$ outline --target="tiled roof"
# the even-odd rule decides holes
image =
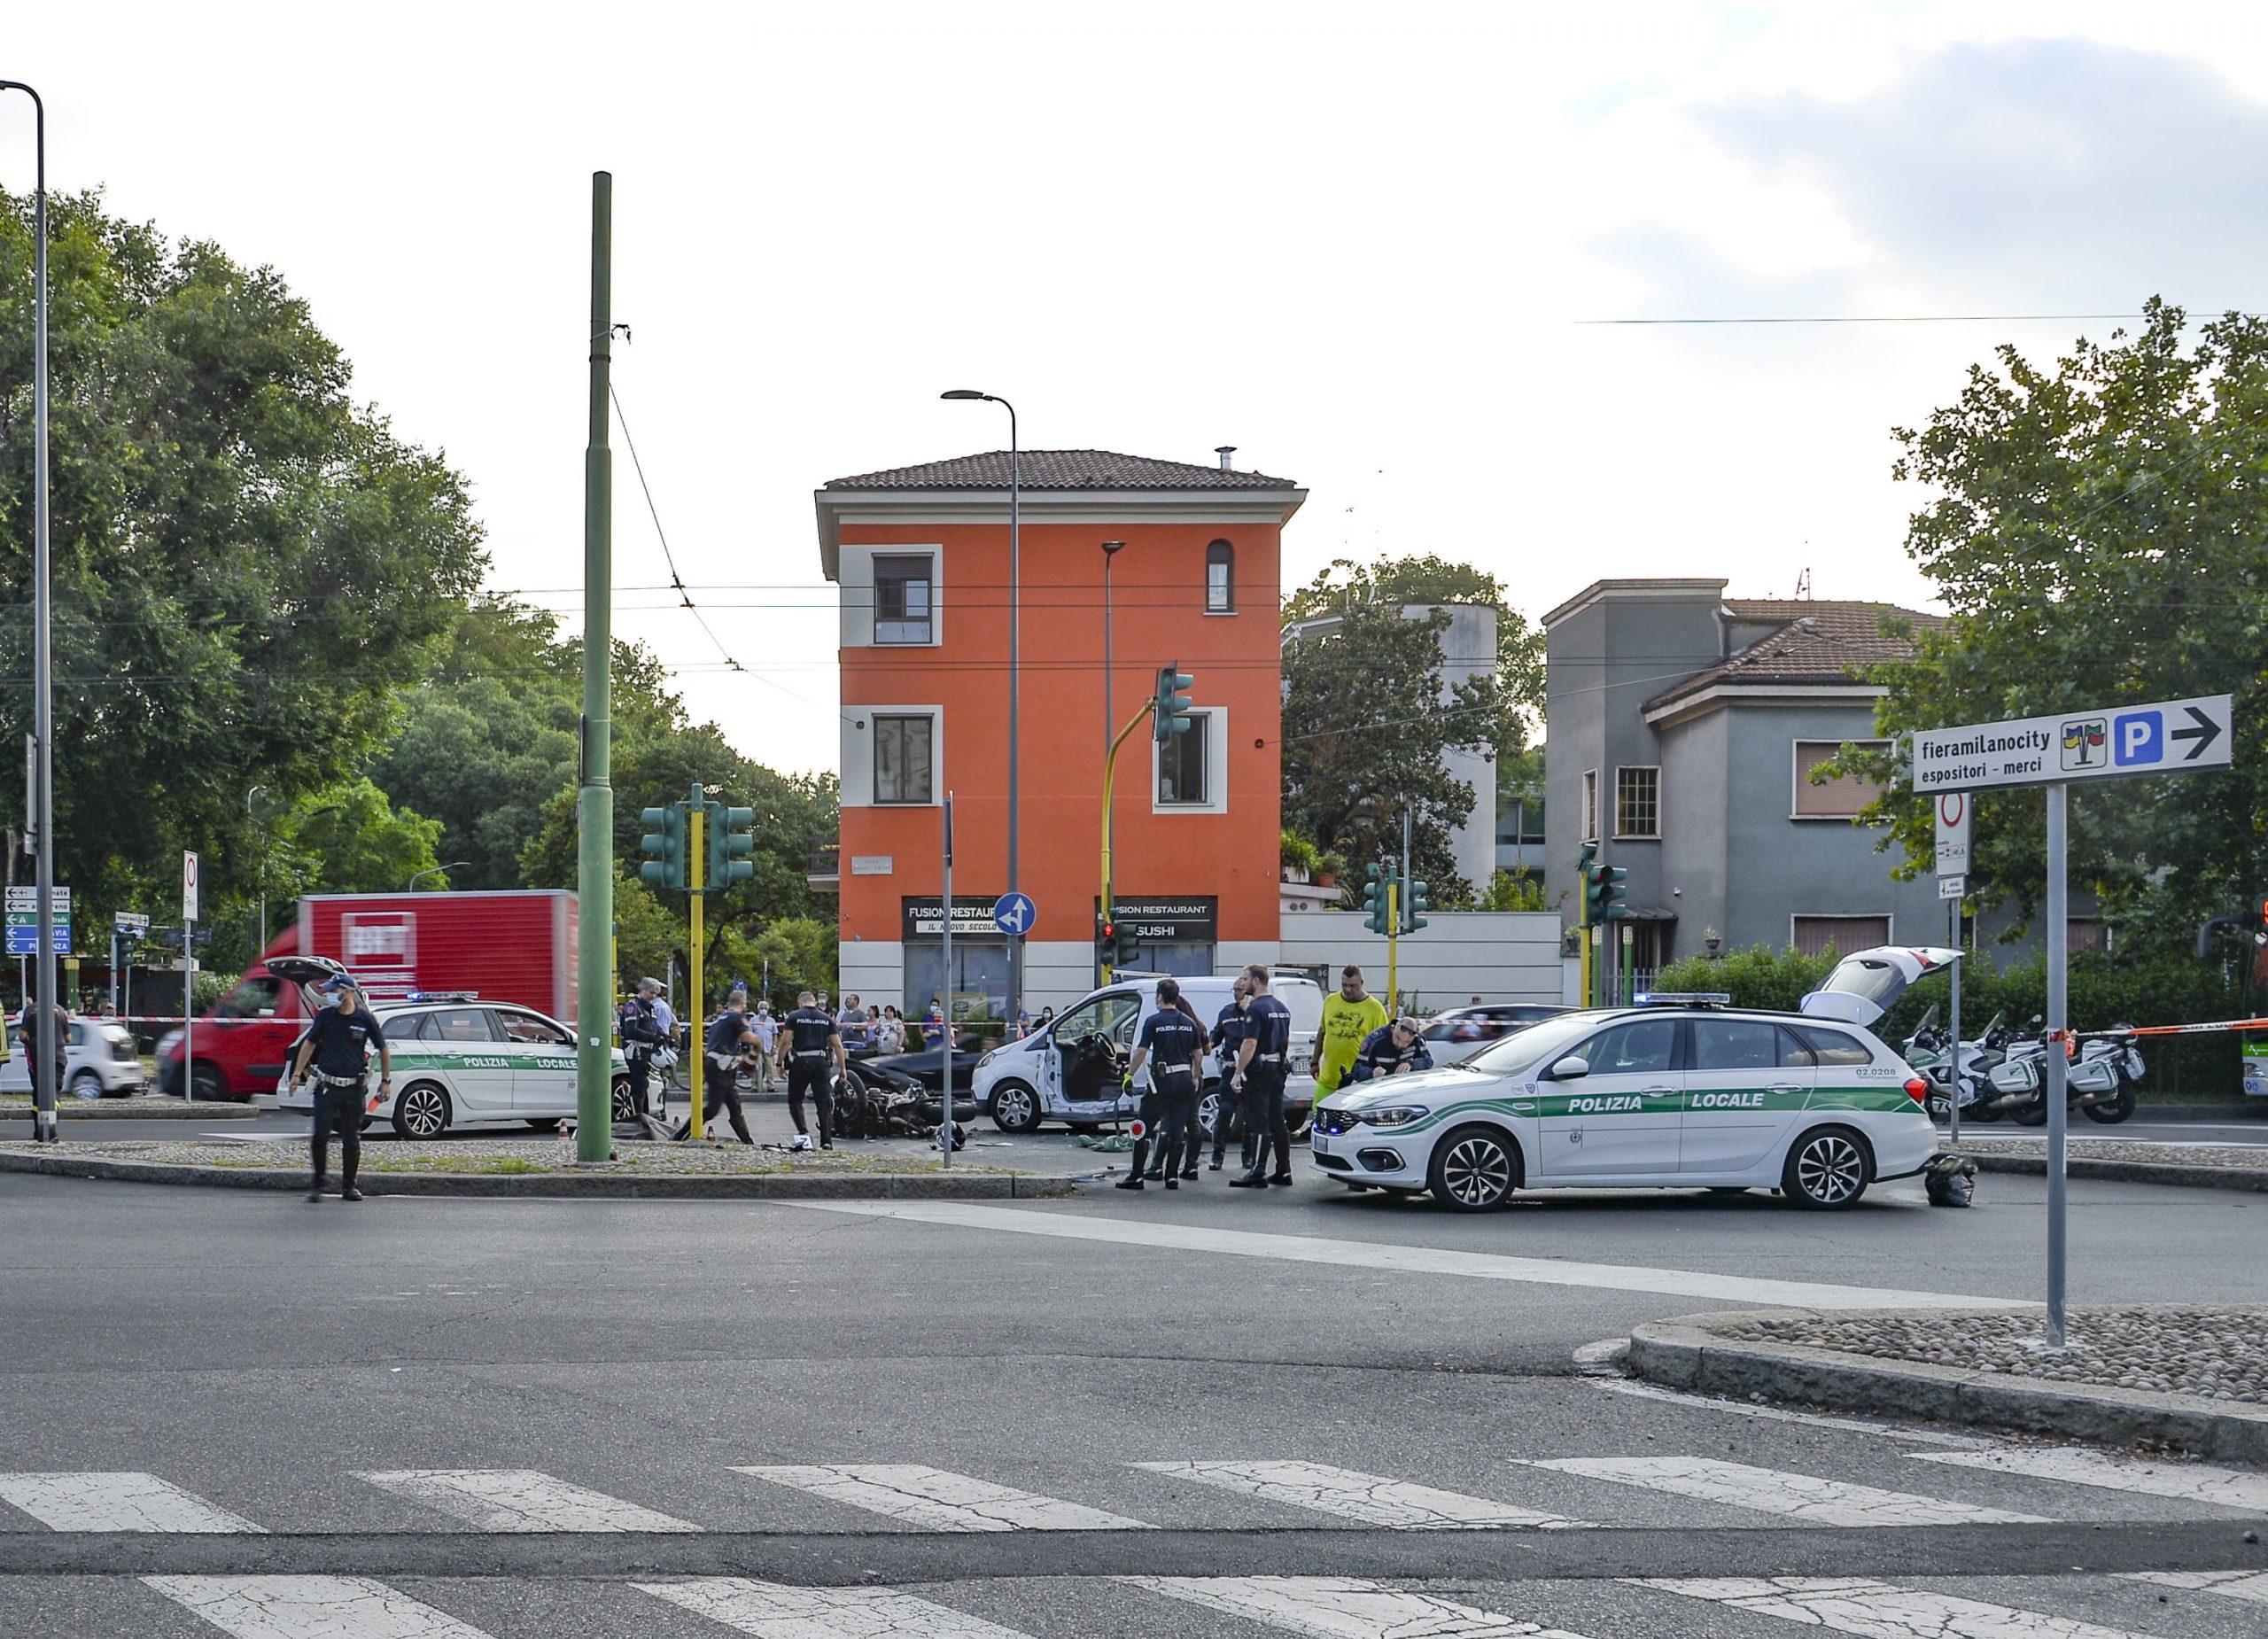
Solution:
[[[1017,457],[1019,487],[1038,490],[1283,490],[1297,487],[1293,481],[1252,471],[1125,454],[1102,450],[1022,450]],[[872,490],[1006,489],[1009,478],[1010,452],[1001,450],[831,479],[827,490]]]
[[[1908,638],[1886,636],[1882,628],[1884,618],[1910,622],[1915,628],[1934,628],[1945,624],[1942,617],[1887,604],[1855,601],[1727,599],[1726,605],[1741,621],[1783,621],[1780,628],[1721,663],[1685,680],[1646,702],[1649,711],[1713,686],[1814,683],[1850,680],[1859,669],[1880,662],[1910,657],[1914,647]]]

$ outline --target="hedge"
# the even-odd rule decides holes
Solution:
[[[2086,951],[2070,956],[2067,987],[2070,1024],[2079,1031],[2123,1025],[2186,1023],[2249,1016],[2251,1006],[2239,986],[2225,981],[2219,967],[2174,958],[2130,961],[2111,952]],[[1682,959],[1662,969],[1653,983],[1661,990],[1721,991],[1730,995],[1736,1006],[1794,1010],[1804,994],[1819,987],[1839,958],[1756,946],[1749,951]],[[2229,1033],[2142,1041],[2146,1069],[2140,1097],[2165,1102],[2241,1096],[2241,1036]],[[2046,956],[2000,966],[1988,951],[1974,951],[1965,959],[1962,983],[1962,1032],[1972,1039],[1998,1011],[2019,1029],[2046,1011]],[[1946,978],[1934,975],[1912,987],[1875,1031],[1892,1045],[1901,1044],[1932,1002],[1944,1023],[1951,992]]]

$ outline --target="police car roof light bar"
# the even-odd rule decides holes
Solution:
[[[404,999],[410,1004],[470,1002],[479,1000],[479,992],[474,990],[451,990],[447,991],[410,991]]]
[[[1640,1006],[1730,1006],[1733,999],[1728,992],[1658,991],[1639,992],[1634,998],[1634,1005]]]

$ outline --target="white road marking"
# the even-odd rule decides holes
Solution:
[[[1505,1526],[1579,1529],[1588,1522],[1323,1464],[1294,1460],[1145,1461],[1131,1465],[1138,1469],[1195,1481],[1223,1489],[1394,1529],[1481,1529]]]
[[[142,1581],[215,1627],[245,1639],[489,1639],[484,1632],[376,1581],[359,1577],[274,1575],[214,1576],[145,1576]]]
[[[2147,1639],[2142,1635],[2050,1614],[1906,1589],[1866,1579],[1628,1579],[1630,1583],[1871,1639]]]
[[[1418,1592],[1342,1578],[1279,1576],[1199,1578],[1130,1576],[1118,1581],[1218,1612],[1317,1639],[1581,1639],[1575,1635]]]
[[[260,1533],[264,1528],[151,1473],[132,1472],[0,1472],[0,1499],[58,1532]]]
[[[2193,1572],[2150,1572],[2128,1573],[2128,1579],[2169,1588],[2208,1590],[2219,1595],[2268,1605],[2268,1572],[2231,1570]]]
[[[1585,1375],[1582,1379],[1606,1392],[1687,1406],[1693,1409],[1814,1426],[1847,1433],[1863,1433],[1965,1450],[1989,1449],[1995,1442],[1984,1438],[1878,1423],[1859,1418],[1806,1412],[1684,1392],[1650,1383]]]
[[[988,1231],[1362,1269],[1656,1293],[1741,1304],[1845,1309],[2037,1309],[2037,1302],[1977,1295],[1832,1285],[1643,1266],[1595,1263],[1355,1240],[1218,1229],[1156,1222],[946,1202],[812,1201],[780,1202],[792,1208]]]
[[[695,1532],[695,1525],[560,1480],[536,1470],[412,1470],[361,1473],[358,1478],[433,1507],[487,1532]]]
[[[1667,1456],[1649,1457],[1517,1460],[1528,1466],[1602,1480],[1781,1515],[1805,1523],[1833,1526],[1917,1526],[1959,1524],[2043,1523],[2040,1517],[1710,1458]]]
[[[886,1588],[806,1588],[722,1576],[659,1583],[633,1583],[639,1590],[758,1639],[877,1639],[889,1635],[921,1635],[925,1639],[1025,1639],[1017,1632],[906,1593]]]
[[[1080,1504],[1027,1492],[923,1464],[852,1464],[736,1466],[735,1472],[791,1487],[827,1500],[939,1531],[977,1532],[1150,1529],[1145,1523]]]
[[[2082,1447],[2035,1449],[2000,1449],[1974,1453],[1909,1453],[1911,1458],[2158,1496],[2214,1503],[2253,1512],[2268,1511],[2268,1475],[2200,1464],[2116,1457]]]

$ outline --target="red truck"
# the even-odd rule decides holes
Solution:
[[[269,970],[268,960],[305,953],[337,959],[361,982],[373,1007],[400,1002],[414,991],[470,990],[488,1000],[519,1004],[569,1023],[576,1008],[578,905],[575,895],[562,889],[308,896],[300,901],[298,921],[275,939],[226,998],[195,1024],[193,1078],[197,1099],[245,1098],[275,1091],[286,1055],[307,1021],[299,987]],[[160,1089],[176,1096],[182,1089],[184,1042],[178,1029],[160,1040],[159,1053]]]

